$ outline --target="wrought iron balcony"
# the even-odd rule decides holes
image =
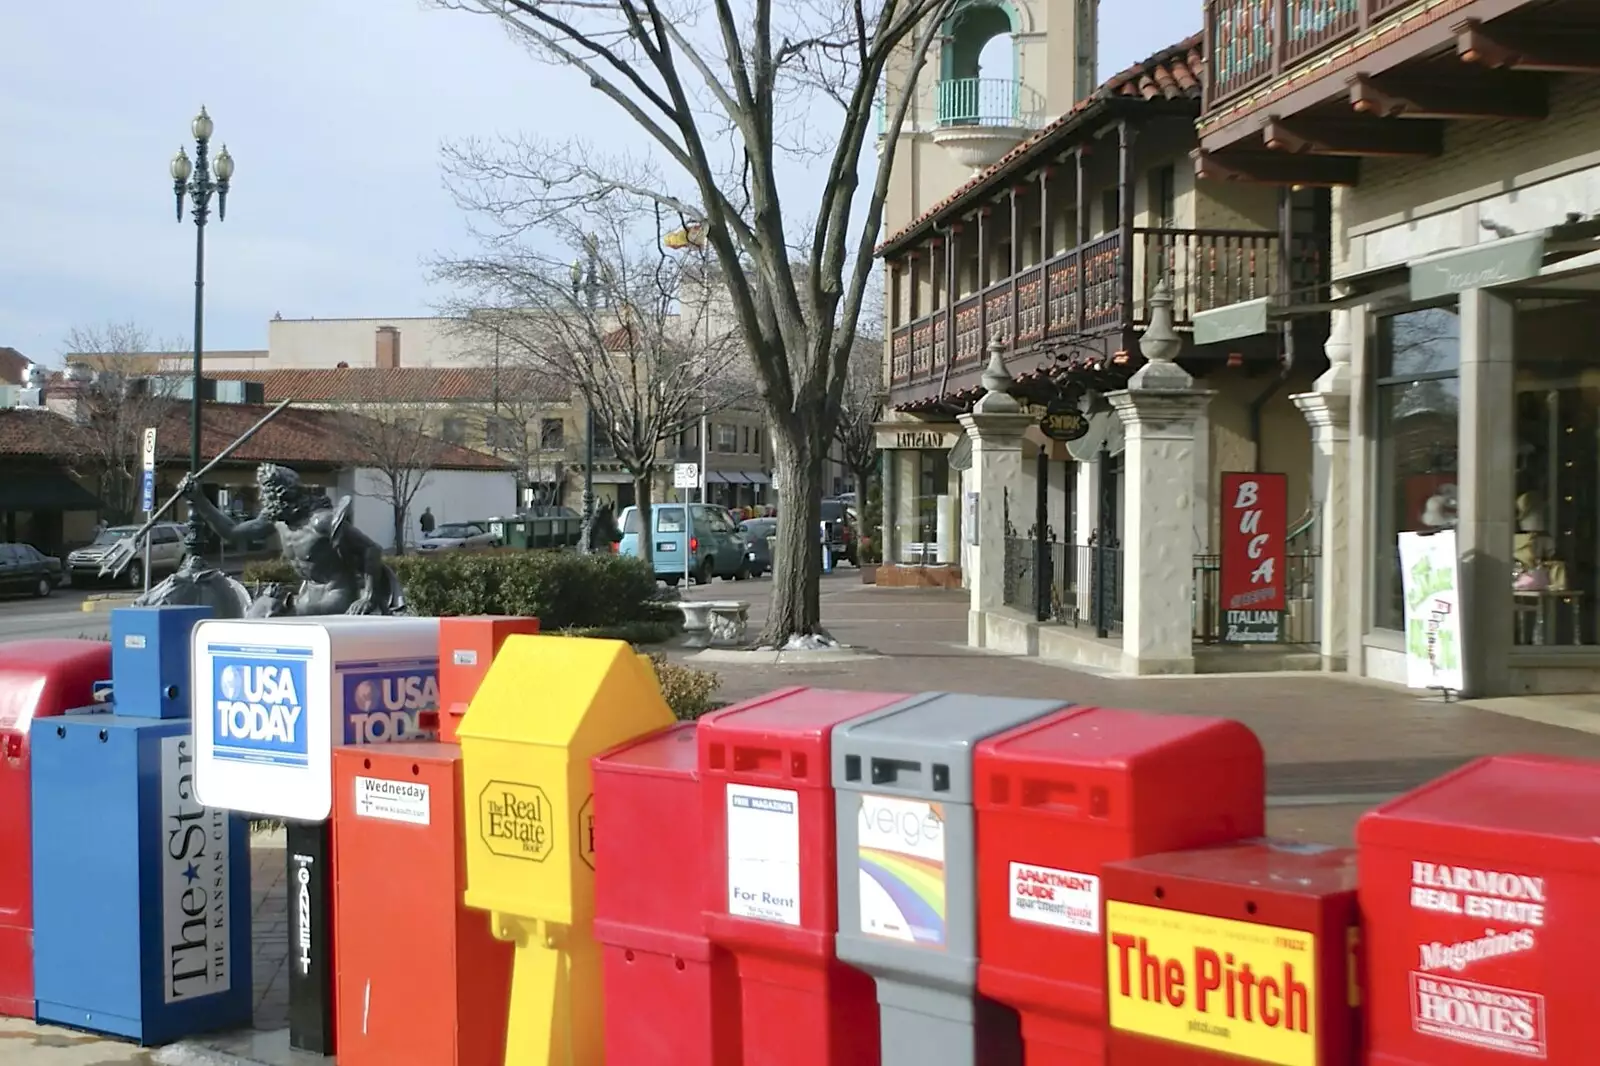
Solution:
[[[1276,286],[1281,248],[1277,233],[1259,230],[1135,228],[1125,249],[1121,233],[1113,232],[1022,271],[893,330],[891,345],[891,385],[898,386],[929,380],[943,374],[947,365],[953,373],[979,368],[984,360],[985,339],[998,337],[1011,351],[1045,339],[1087,337],[1142,327],[1147,321],[1147,298],[1160,278],[1166,277],[1173,292],[1175,323],[1187,328],[1196,312],[1268,295]],[[1129,251],[1133,258],[1131,276],[1124,276],[1123,261]],[[1290,254],[1310,254],[1310,241],[1304,250],[1297,244]]]
[[[1206,0],[1208,41],[1206,105],[1207,109],[1301,63],[1416,0]]]
[[[1019,128],[1036,128],[1045,122],[1045,108],[1042,96],[1016,79],[972,78],[944,79],[937,84],[937,122],[939,127],[976,126]]]

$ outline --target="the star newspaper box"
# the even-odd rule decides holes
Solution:
[[[1356,826],[1367,973],[1368,1062],[1373,1066],[1476,1066],[1523,1061],[1564,1065],[1600,1062],[1600,998],[1593,975],[1600,948],[1600,926],[1595,905],[1600,889],[1600,761],[1535,755],[1508,755],[1483,758],[1368,812]]]
[[[205,607],[116,608],[111,615],[114,705],[70,711],[33,734],[33,804],[36,1019],[122,1037],[149,1046],[196,1034],[249,1026],[253,1004],[248,820],[204,803],[196,785],[198,754],[186,713],[192,703],[187,649],[191,629],[211,612]]]
[[[982,739],[1063,708],[1063,701],[1013,699],[928,692],[853,719],[833,731],[832,776],[836,800],[839,900],[838,957],[875,977],[880,1014],[880,1043],[883,1066],[1020,1066],[1022,1053],[1017,1012],[977,994],[978,965],[973,750]]]
[[[1222,846],[1161,854],[1106,864],[1102,873],[1109,1028],[1107,1066],[1240,1066],[1251,1062],[1282,1066],[1354,1066],[1360,1046],[1359,938],[1354,850],[1260,839]],[[1440,1059],[1437,1066],[1453,1066],[1457,1059]]]
[[[1261,744],[1249,729],[1237,721],[1073,707],[981,741],[975,757],[979,923],[978,992],[1019,1010],[1028,1066],[1101,1066],[1105,1058],[1105,960],[1101,922],[1100,873],[1104,862],[1260,836],[1264,826],[1265,766]]]
[[[110,678],[110,645],[100,641],[71,639],[38,639],[0,643],[0,1014],[31,1019],[34,1015],[34,945],[32,864],[31,733],[49,727],[49,718],[92,703],[96,684]]]
[[[488,913],[495,935],[514,944],[513,974],[504,1066],[596,1066],[604,1060],[605,1019],[601,949],[594,935],[595,898],[594,837],[605,828],[590,816],[593,800],[591,759],[603,751],[675,722],[648,660],[623,642],[558,636],[515,635],[506,639],[457,729],[462,749],[468,906]]]
[[[872,977],[836,957],[834,936],[838,927],[836,813],[830,762],[832,736],[840,723],[906,700],[905,694],[786,688],[713,712],[699,720],[699,743],[706,840],[703,868],[707,928],[711,939],[737,957],[745,1062],[774,1066],[875,1066],[880,1060],[876,993]]]
[[[332,753],[336,744],[362,745],[425,738],[418,717],[437,709],[438,620],[433,618],[332,616],[257,620],[209,620],[195,627],[192,638],[195,701],[196,782],[202,801],[211,806],[285,820],[287,873],[291,894],[289,941],[290,1046],[327,1056],[336,1048],[332,888],[337,871],[331,869]]]
[[[507,635],[538,631],[538,619],[503,617],[451,617],[439,619],[439,713],[424,713],[417,725],[425,731],[437,727],[451,742],[422,741],[334,748],[334,898],[338,1055],[341,1066],[501,1066],[511,971],[511,945],[493,937],[486,914],[464,906],[465,858],[461,749],[454,741],[455,729]]]

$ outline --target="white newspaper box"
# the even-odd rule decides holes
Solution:
[[[192,629],[192,684],[196,757],[195,784],[199,800],[207,806],[305,822],[326,821],[332,810],[332,752],[333,746],[430,739],[432,734],[418,727],[419,714],[438,709],[438,620],[434,618],[335,616],[311,619],[205,620]]]

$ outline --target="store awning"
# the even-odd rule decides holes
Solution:
[[[1544,262],[1547,232],[1542,231],[1490,241],[1423,257],[1409,263],[1410,295],[1413,301],[1435,300],[1471,289],[1493,287],[1538,276]]]
[[[1293,300],[1295,293],[1254,299],[1194,313],[1192,320],[1195,345],[1215,344],[1265,334],[1280,324],[1297,318],[1349,308],[1383,296],[1404,295],[1406,288],[1402,281],[1406,267],[1403,263],[1381,267],[1336,279],[1334,283],[1358,291],[1330,300]]]
[[[766,473],[757,471],[748,471],[744,473],[744,477],[749,483],[761,485],[770,484],[770,478]]]
[[[7,472],[0,480],[0,512],[45,511],[95,511],[101,508],[101,502],[95,494],[84,488],[65,471],[35,471]]]

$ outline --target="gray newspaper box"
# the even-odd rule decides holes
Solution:
[[[1068,706],[1062,701],[1013,699],[927,692],[842,724],[834,730],[831,767],[837,807],[838,957],[875,977],[880,1015],[883,1066],[1020,1066],[1022,1049],[1015,1012],[977,995],[976,890],[972,757],[975,746],[985,738]]]

